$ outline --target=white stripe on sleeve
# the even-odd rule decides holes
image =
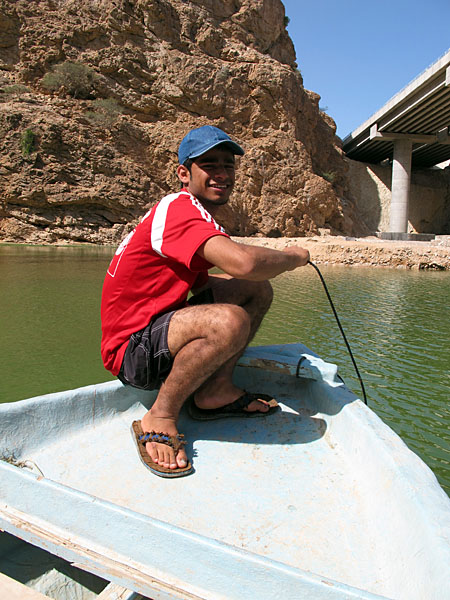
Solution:
[[[199,210],[202,216],[205,221],[213,223],[215,227],[215,229],[224,233],[225,233],[225,231],[214,219],[211,215],[195,197],[191,194],[190,196],[192,204]]]
[[[171,202],[179,196],[179,193],[173,193],[161,199],[155,210],[151,231],[151,245],[153,250],[163,257],[167,258],[162,252],[163,237],[164,233],[167,214]]]

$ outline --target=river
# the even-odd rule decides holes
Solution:
[[[450,495],[450,435],[449,431],[450,353],[450,273],[371,268],[320,267],[349,341],[366,387],[369,406],[431,467],[445,491]],[[6,402],[108,380],[114,378],[103,368],[99,354],[100,330],[99,305],[103,278],[113,250],[105,247],[55,247],[0,245],[1,358],[0,401]],[[253,344],[291,343],[301,341],[328,361],[337,363],[341,375],[352,390],[360,396],[360,387],[318,275],[311,266],[281,275],[274,280],[275,300]]]

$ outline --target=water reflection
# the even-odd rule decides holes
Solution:
[[[58,391],[113,378],[104,369],[99,355],[100,335],[100,298],[103,275],[114,250],[108,248],[74,247],[69,248],[25,246],[0,246],[0,275],[2,283],[0,288],[1,324],[1,350],[2,360],[0,384],[0,401],[13,401],[36,395]]]

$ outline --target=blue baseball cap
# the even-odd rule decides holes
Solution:
[[[244,150],[236,143],[222,130],[213,126],[207,125],[192,130],[184,137],[180,144],[178,152],[179,164],[184,164],[185,160],[197,158],[218,145],[226,144],[232,153],[236,155],[244,155]]]

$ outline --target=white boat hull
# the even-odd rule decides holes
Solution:
[[[3,456],[28,463],[32,470],[0,462],[0,526],[96,574],[157,600],[195,598],[209,599],[340,598],[442,599],[450,588],[450,502],[430,470],[381,420],[350,392],[337,377],[335,367],[320,360],[304,346],[297,344],[249,349],[237,369],[236,382],[249,390],[273,394],[282,406],[282,412],[260,419],[231,419],[202,423],[182,414],[179,426],[188,441],[187,450],[196,470],[193,475],[172,481],[153,476],[139,461],[129,430],[132,420],[142,417],[155,395],[111,382],[1,406]],[[298,379],[296,375],[298,359],[303,355]]]

